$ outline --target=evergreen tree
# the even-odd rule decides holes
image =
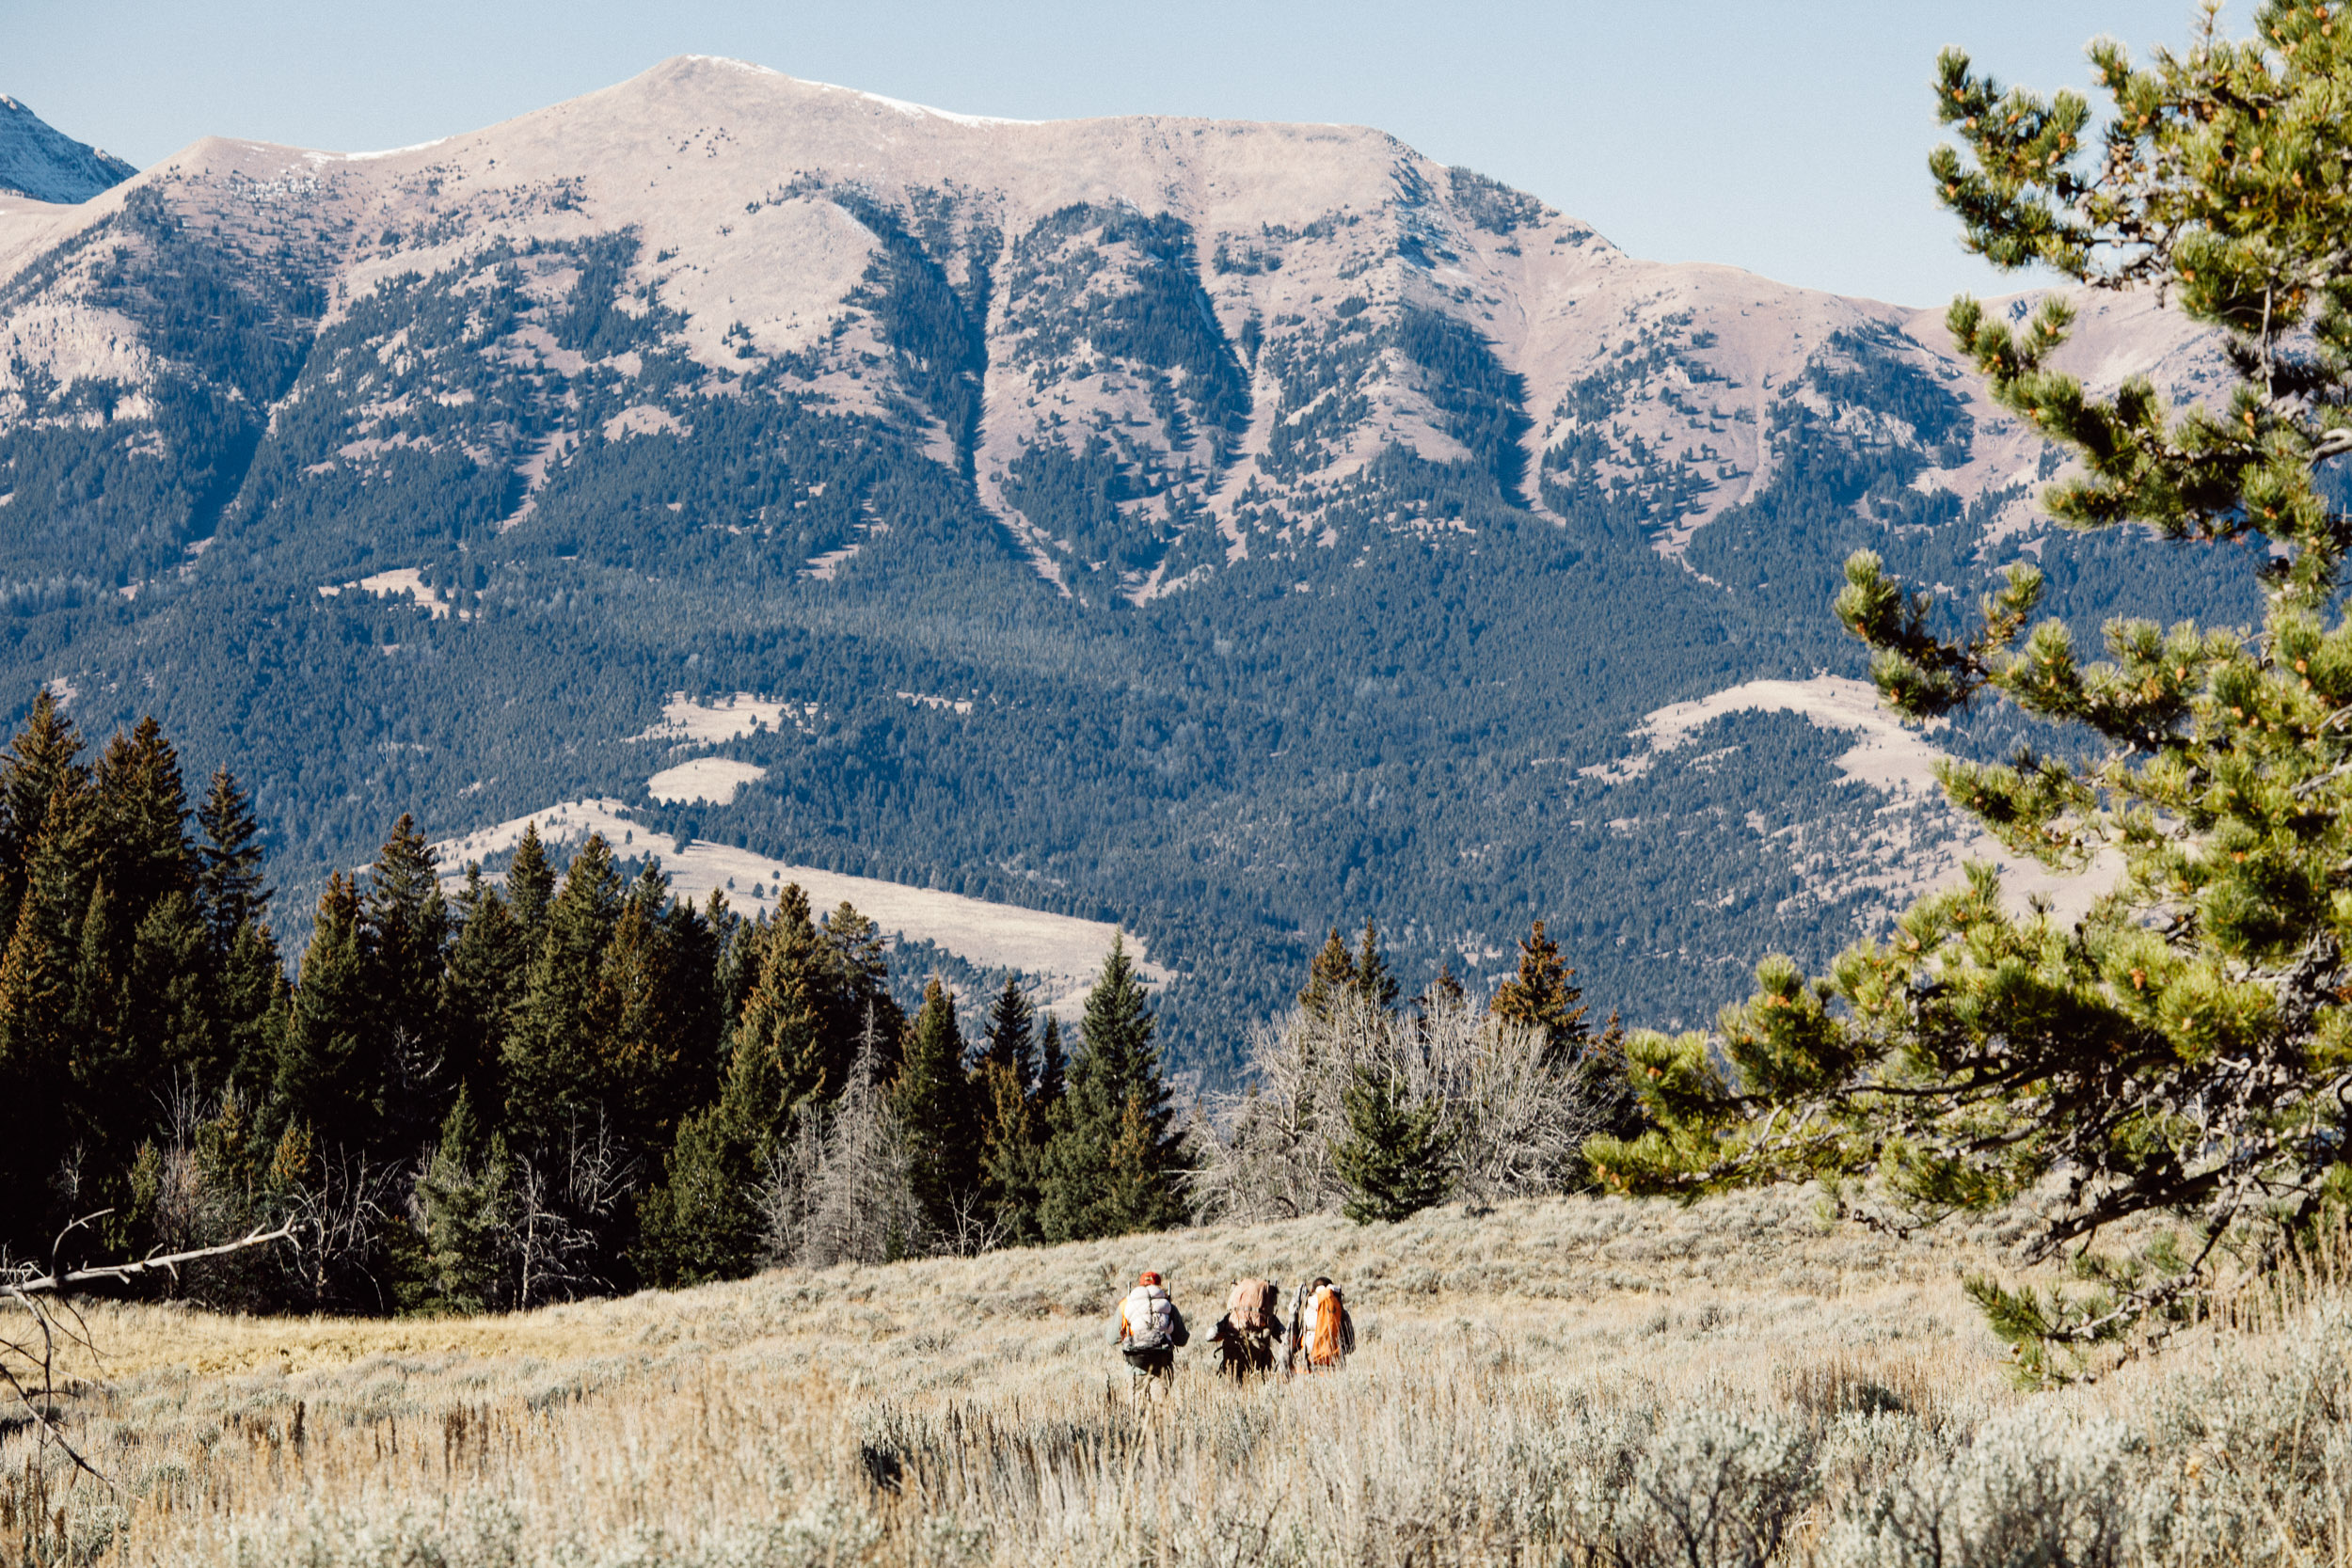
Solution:
[[[1367,921],[1361,935],[1359,950],[1353,966],[1352,988],[1357,995],[1375,1008],[1385,1011],[1393,1007],[1399,991],[1399,985],[1379,946],[1377,928],[1372,921]]]
[[[910,1028],[893,1095],[893,1107],[906,1142],[914,1196],[931,1233],[945,1240],[959,1236],[961,1219],[971,1214],[978,1194],[980,1154],[984,1132],[977,1089],[964,1067],[964,1049],[952,995],[935,974],[927,984],[922,1006]]]
[[[444,977],[444,1031],[451,1080],[469,1090],[476,1106],[499,1107],[504,1103],[501,1065],[509,1033],[524,992],[528,960],[523,933],[500,892],[483,879],[478,862],[468,863],[466,879],[454,901],[455,940],[451,943]]]
[[[775,914],[759,934],[757,974],[734,1034],[733,1053],[723,1095],[737,1124],[761,1143],[779,1135],[795,1108],[839,1089],[826,1075],[826,965],[804,896],[796,885],[787,888]]]
[[[188,813],[177,755],[155,720],[144,716],[127,736],[119,733],[109,741],[94,771],[99,856],[96,871],[111,891],[119,917],[119,942],[126,944],[132,932],[158,900],[169,894],[194,892],[195,858],[184,831]]]
[[[1040,1037],[1037,1076],[1032,1099],[1033,1107],[1041,1118],[1049,1117],[1057,1113],[1066,1098],[1068,1063],[1058,1019],[1049,1015]]]
[[[1048,1241],[1094,1239],[1178,1224],[1184,1213],[1179,1140],[1171,1131],[1173,1116],[1152,1038],[1155,1023],[1121,937],[1115,937],[1101,976],[1089,994],[1081,1025],[1081,1050],[1071,1067],[1067,1090],[1049,1148],[1041,1221]]]
[[[2014,850],[2074,871],[2104,845],[2120,849],[2124,879],[2079,922],[2006,907],[1992,867],[1913,907],[1887,941],[1857,944],[1817,981],[1781,956],[1760,964],[1755,997],[1721,1019],[1719,1038],[1635,1035],[1626,1048],[1657,1132],[1587,1145],[1597,1175],[1628,1190],[1692,1196],[1754,1180],[1879,1177],[1856,1212],[1896,1226],[2006,1205],[2064,1172],[2031,1253],[2068,1256],[2077,1291],[1971,1287],[2028,1370],[2055,1376],[2090,1344],[2190,1315],[2217,1259],[2275,1262],[2344,1193],[2352,1074],[2352,907],[2342,871],[2352,855],[2352,630],[2343,608],[2352,527],[2332,466],[2352,444],[2352,292],[2342,259],[2352,198],[2337,172],[2352,158],[2352,34],[2330,7],[2260,5],[2249,41],[2222,38],[2211,12],[2195,47],[2136,68],[2119,43],[2092,44],[2093,74],[2115,102],[2095,150],[2085,99],[2003,89],[1952,50],[1941,61],[1936,111],[1964,144],[1937,150],[1933,176],[1970,248],[2008,269],[2040,263],[2097,289],[2145,289],[2220,339],[2238,385],[2178,404],[2137,377],[2103,398],[2052,364],[2074,321],[2069,294],[2052,291],[2023,324],[1961,297],[1947,323],[2003,408],[2083,465],[2041,498],[2052,518],[2083,531],[2146,523],[2171,539],[2252,546],[2229,557],[2255,574],[2267,603],[2262,631],[2115,621],[2105,629],[2107,660],[2085,667],[2064,621],[2032,623],[2044,584],[2037,569],[2014,565],[1975,630],[1947,640],[1933,624],[1938,595],[1892,578],[1867,551],[1850,558],[1836,612],[1872,653],[1873,681],[1899,713],[1926,720],[1993,695],[2090,743],[2002,765],[1947,763],[1938,771],[1947,796]],[[2167,1213],[2191,1222],[2185,1246],[2105,1261],[2091,1244],[2113,1226]]]
[[[274,1079],[273,1101],[280,1126],[302,1129],[326,1150],[368,1148],[380,1124],[385,1090],[383,1063],[371,1054],[375,1022],[358,894],[354,883],[339,873],[332,876],[318,904],[311,940],[304,955]]]
[[[1016,978],[1009,976],[992,1006],[981,1060],[984,1065],[1001,1068],[1013,1075],[1015,1084],[1025,1091],[1032,1068],[1034,1008]]]
[[[222,985],[223,969],[195,899],[177,890],[157,902],[134,930],[124,988],[124,1034],[135,1046],[141,1072],[157,1075],[173,1090],[210,1104],[228,1085],[237,1051]]]
[[[29,847],[11,938],[0,963],[0,1208],[9,1238],[41,1237],[54,1214],[49,1185],[65,1152],[70,1123],[65,1114],[77,1042],[72,1027],[80,919],[87,910],[86,873],[90,826],[87,788],[69,771],[60,778]]]
[[[614,1000],[598,984],[606,949],[621,910],[621,887],[609,847],[600,834],[593,834],[574,857],[542,923],[544,929],[527,972],[524,996],[506,1043],[503,1069],[506,1096],[505,1128],[523,1154],[536,1159],[562,1146],[573,1131],[596,1127],[604,1113],[599,1056],[612,1031]]]
[[[1520,941],[1518,972],[1499,987],[1488,1004],[1490,1012],[1502,1021],[1539,1027],[1547,1037],[1552,1062],[1565,1061],[1577,1053],[1589,1035],[1581,990],[1572,983],[1573,972],[1565,966],[1556,942],[1546,937],[1543,920],[1534,920],[1530,936]]]
[[[822,1006],[826,1022],[822,1058],[830,1092],[838,1093],[870,1013],[884,1050],[881,1069],[887,1075],[897,1068],[896,1049],[904,1036],[906,1020],[889,990],[886,942],[878,926],[845,900],[824,920],[821,938],[825,959]]]
[[[373,1005],[371,1053],[385,1068],[384,1124],[377,1147],[399,1150],[415,1148],[444,1114],[447,1046],[443,1026],[443,982],[449,944],[449,909],[439,884],[436,855],[408,814],[403,814],[371,869],[363,912],[366,984]]]
[[[237,928],[221,965],[219,985],[225,1053],[230,1066],[230,1082],[248,1105],[262,1103],[271,1088],[291,1012],[292,990],[286,979],[280,950],[267,927],[248,920]]]
[[[512,1170],[501,1137],[485,1132],[474,1110],[469,1087],[460,1085],[416,1190],[425,1238],[429,1287],[441,1308],[457,1314],[477,1314],[505,1306],[508,1294],[504,1288],[506,1231],[511,1223]]]
[[[1343,997],[1356,991],[1358,978],[1356,965],[1336,926],[1311,962],[1307,986],[1298,993],[1297,1004],[1312,1017],[1320,1020],[1328,1018]]]
[[[1393,1076],[1360,1068],[1342,1097],[1347,1134],[1332,1150],[1334,1168],[1350,1192],[1343,1206],[1345,1216],[1359,1224],[1400,1221],[1442,1200],[1446,1184],[1446,1142],[1438,1127],[1441,1107],[1434,1101],[1415,1106],[1405,1085]]]
[[[640,1273],[655,1285],[672,1287],[744,1276],[753,1271],[758,1258],[761,1218],[753,1196],[759,1158],[752,1142],[722,1103],[689,1114],[665,1162],[663,1179],[640,1201],[637,1238],[629,1256]]]
[[[37,694],[31,713],[0,763],[0,929],[16,930],[18,904],[24,895],[38,842],[48,823],[52,801],[60,792],[76,799],[87,788],[87,771],[78,760],[83,742],[73,724],[58,708],[47,689]]]
[[[273,895],[262,877],[261,834],[247,798],[225,765],[213,774],[205,800],[196,815],[200,836],[195,850],[196,897],[216,950],[227,953],[242,927],[262,922]]]
[[[509,909],[523,936],[527,952],[536,955],[556,884],[556,877],[533,820],[528,822],[510,863],[505,885]]]

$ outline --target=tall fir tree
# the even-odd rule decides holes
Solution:
[[[198,904],[217,952],[227,953],[241,927],[264,920],[273,894],[263,878],[262,834],[248,798],[226,766],[213,773],[204,801],[196,814],[199,838],[195,848],[195,889]]]
[[[0,762],[0,929],[15,931],[19,906],[29,878],[36,846],[48,823],[52,801],[59,791],[77,799],[88,785],[87,768],[78,760],[84,743],[73,722],[62,712],[47,689],[37,694],[30,714]]]
[[[1068,1085],[1048,1152],[1041,1219],[1049,1242],[1090,1239],[1177,1225],[1185,1213],[1181,1149],[1152,1035],[1156,1024],[1121,936],[1116,936],[1101,975],[1089,994],[1080,1027],[1080,1050],[1070,1067]]]
[[[1352,988],[1356,994],[1374,1008],[1386,1012],[1394,1006],[1401,988],[1381,948],[1376,926],[1368,919],[1361,934],[1359,947],[1353,968]]]
[[[417,1147],[443,1118],[455,1086],[448,1082],[442,994],[450,935],[449,908],[440,887],[436,855],[408,814],[402,815],[370,871],[364,906],[366,984],[373,1007],[371,1053],[385,1064],[384,1147],[405,1149]]]
[[[1445,1195],[1447,1142],[1438,1125],[1441,1107],[1434,1101],[1415,1105],[1406,1085],[1391,1074],[1360,1068],[1343,1094],[1343,1109],[1347,1133],[1332,1151],[1334,1170],[1350,1190],[1342,1210],[1356,1224],[1397,1222],[1442,1200]]]
[[[279,1126],[305,1131],[322,1151],[371,1148],[379,1129],[384,1099],[384,1065],[370,1050],[376,1034],[359,895],[353,881],[337,872],[320,897],[310,943],[304,955],[274,1079],[273,1100]]]
[[[1327,1019],[1344,997],[1354,993],[1357,986],[1357,966],[1337,927],[1333,927],[1311,964],[1308,982],[1297,996],[1298,1006],[1314,1019]]]
[[[795,1108],[839,1090],[827,1075],[827,966],[804,895],[796,885],[787,888],[774,915],[759,931],[756,975],[737,1025],[723,1096],[738,1125],[762,1143],[778,1135]]]
[[[152,716],[146,716],[129,733],[113,736],[94,769],[99,856],[96,871],[111,892],[120,920],[116,960],[119,962],[132,933],[157,901],[171,893],[194,893],[195,858],[185,832],[188,813],[177,754]]]
[[[452,910],[456,935],[450,947],[444,980],[445,1027],[450,1078],[469,1093],[472,1106],[497,1109],[504,1104],[501,1065],[508,1036],[523,996],[528,960],[523,933],[500,891],[484,879],[478,863],[470,863]]]
[[[52,1180],[66,1151],[70,1124],[65,1108],[77,1050],[73,1021],[80,922],[87,911],[90,814],[87,787],[78,773],[62,768],[28,850],[10,941],[0,961],[0,1213],[7,1215],[7,1236],[23,1242],[41,1235],[55,1214]]]
[[[575,1132],[596,1128],[604,1114],[599,1053],[612,1035],[613,998],[598,984],[607,945],[619,916],[623,892],[609,846],[600,834],[592,834],[570,862],[557,895],[548,904],[543,931],[528,969],[524,996],[506,1043],[503,1066],[506,1098],[505,1128],[520,1154],[541,1157],[564,1145]]]
[[[1591,1032],[1584,1022],[1586,1008],[1556,942],[1547,936],[1542,919],[1534,920],[1530,936],[1520,940],[1517,973],[1499,986],[1489,1003],[1489,1011],[1500,1020],[1541,1028],[1547,1040],[1549,1061],[1558,1064],[1578,1055]]]
[[[512,859],[506,879],[506,895],[511,912],[523,936],[527,950],[535,957],[558,880],[534,820],[527,821],[524,832]]]
[[[954,996],[935,974],[928,981],[922,1006],[909,1029],[893,1096],[893,1105],[908,1148],[911,1187],[928,1227],[943,1241],[957,1239],[977,1214],[983,1114],[977,1086],[964,1066],[964,1044],[958,1022]]]

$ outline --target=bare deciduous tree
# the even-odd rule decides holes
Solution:
[[[1449,1151],[1448,1191],[1473,1203],[1557,1189],[1599,1118],[1578,1087],[1572,1063],[1552,1062],[1541,1029],[1500,1021],[1467,1000],[1435,996],[1414,1015],[1397,1015],[1358,997],[1341,998],[1318,1016],[1300,1010],[1252,1031],[1247,1091],[1210,1098],[1199,1105],[1188,1132],[1200,1165],[1193,1187],[1202,1217],[1252,1223],[1337,1210],[1346,1193],[1332,1155],[1348,1132],[1343,1097],[1360,1070],[1396,1083],[1412,1102],[1437,1106],[1436,1131]]]

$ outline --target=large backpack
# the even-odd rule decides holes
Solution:
[[[1237,1282],[1230,1292],[1227,1312],[1229,1321],[1235,1329],[1263,1333],[1274,1326],[1278,1310],[1278,1293],[1276,1285],[1263,1278],[1248,1277]]]
[[[1127,1297],[1122,1307],[1122,1320],[1128,1333],[1128,1350],[1153,1351],[1173,1348],[1175,1313],[1172,1301],[1163,1288],[1156,1286],[1138,1286]]]

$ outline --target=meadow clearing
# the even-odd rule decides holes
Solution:
[[[20,1421],[0,1436],[0,1548],[11,1560],[340,1565],[997,1563],[1486,1563],[1999,1565],[2352,1561],[2352,1307],[2333,1260],[2240,1296],[2227,1318],[2186,1331],[2164,1353],[2053,1394],[2022,1392],[1959,1282],[1963,1271],[2009,1266],[2024,1219],[1900,1240],[1827,1220],[1811,1194],[1783,1189],[1694,1206],[1561,1196],[1359,1227],[1334,1216],[879,1266],[773,1272],[744,1281],[485,1318],[386,1322],[235,1318],[167,1306],[100,1305],[87,1313],[103,1365],[79,1365],[66,1426],[113,1487],[75,1475]],[[1345,1374],[1234,1387],[1212,1377],[1205,1339],[1232,1277],[1318,1274],[1348,1288],[1362,1348]],[[1139,1267],[1164,1271],[1196,1334],[1168,1399],[1136,1402],[1108,1340],[1108,1313]]]

